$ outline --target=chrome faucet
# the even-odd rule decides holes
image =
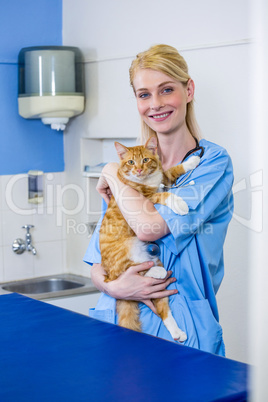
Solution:
[[[34,227],[33,225],[25,225],[21,227],[25,229],[26,229],[26,236],[25,241],[19,238],[15,240],[14,241],[12,247],[13,251],[18,254],[22,254],[25,250],[32,252],[33,255],[37,255],[35,254],[37,253],[35,248],[32,244],[32,238],[30,233],[30,229]]]

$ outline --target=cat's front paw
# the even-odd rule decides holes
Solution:
[[[182,215],[186,215],[189,211],[188,205],[186,203],[182,198],[175,195],[171,193],[169,197],[166,200],[166,205],[170,208],[177,214]]]
[[[159,266],[154,266],[150,268],[145,275],[145,276],[150,277],[157,279],[164,279],[166,277],[167,273],[167,272],[163,267]]]
[[[198,165],[200,161],[200,157],[195,155],[191,157],[185,162],[183,162],[183,167],[185,171],[186,172],[191,171],[189,170],[195,169]]]

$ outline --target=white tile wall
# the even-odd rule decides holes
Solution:
[[[2,245],[11,247],[13,242],[16,238],[20,238],[24,239],[25,237],[26,230],[21,228],[24,224],[33,224],[33,215],[21,215],[18,211],[6,210],[2,210],[2,222],[3,234]],[[34,238],[35,227],[31,231]]]
[[[2,282],[17,280],[26,279],[34,277],[34,257],[31,253],[25,252],[20,255],[13,253],[11,245],[3,247],[4,255],[4,277],[2,278]]]
[[[7,210],[18,211],[19,213],[30,214],[33,207],[31,204],[28,204],[28,183],[26,174],[20,174],[16,175],[7,175],[1,177],[2,187],[2,209]]]
[[[66,237],[66,227],[64,210],[62,210],[62,199],[61,195],[64,188],[64,183],[65,175],[63,171],[59,173],[50,173],[44,174],[44,203],[36,205],[28,203],[28,179],[26,174],[6,176],[0,176],[0,217],[1,221],[0,228],[0,282],[25,279],[33,277],[61,273],[66,272],[66,249],[65,245]],[[32,242],[37,251],[36,257],[31,253],[26,251],[20,255],[15,254],[12,250],[12,243],[17,238],[25,239],[26,230],[21,227],[26,224],[31,224],[35,226],[31,230],[32,238]]]
[[[58,241],[63,239],[63,224],[60,222],[63,222],[62,215],[62,211],[61,207],[57,206],[52,207],[43,209],[42,213],[36,214],[33,217],[33,225],[35,226],[32,232],[35,242],[42,242],[50,240],[51,241]]]
[[[63,261],[63,241],[49,241],[36,243],[37,255],[33,258],[34,272],[35,277],[48,275],[59,274],[64,272]]]

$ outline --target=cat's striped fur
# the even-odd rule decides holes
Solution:
[[[172,210],[181,215],[187,214],[189,206],[179,197],[169,192],[158,192],[160,184],[171,185],[181,175],[197,166],[200,158],[193,156],[187,161],[164,172],[157,152],[157,142],[156,137],[151,137],[144,146],[137,146],[128,148],[119,143],[115,144],[120,160],[120,166],[118,172],[118,176],[122,182],[136,190],[154,203],[158,203],[169,206]],[[146,243],[139,240],[124,218],[112,195],[100,229],[100,248],[103,268],[106,272],[106,282],[114,280],[130,267],[146,261],[153,260],[155,265],[144,275],[161,279],[166,278],[166,271],[158,257],[152,257],[146,250]],[[117,309],[119,325],[138,331],[142,331],[139,315],[138,301],[117,300]],[[168,298],[153,299],[158,314],[171,334],[173,338],[182,342],[187,338],[186,334],[179,328],[170,311]]]

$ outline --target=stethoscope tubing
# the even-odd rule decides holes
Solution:
[[[182,182],[174,186],[166,186],[164,185],[160,187],[164,188],[169,189],[174,189],[179,187],[183,187],[183,185],[188,179],[194,170],[195,169],[193,169],[189,171],[185,177]],[[181,163],[193,153],[199,150],[201,150],[200,154],[198,156],[201,158],[204,154],[204,147],[203,147],[199,145],[197,140],[196,140],[198,146],[195,148],[189,151],[184,157]],[[189,185],[193,185],[195,183],[190,183],[184,186],[185,187]]]

